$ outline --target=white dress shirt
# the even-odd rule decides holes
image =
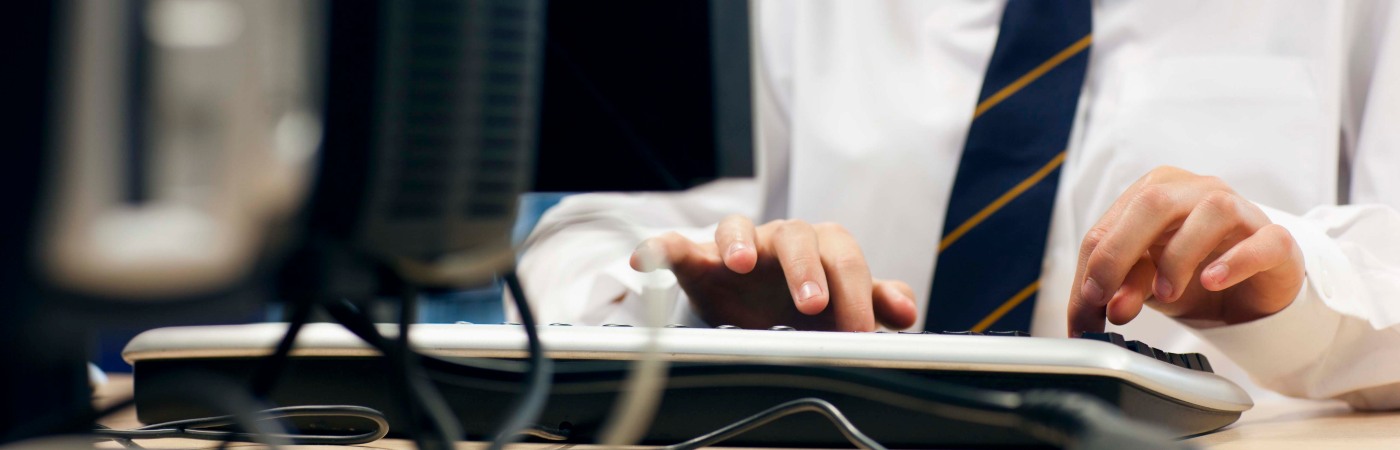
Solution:
[[[1067,303],[1081,238],[1128,185],[1156,166],[1169,165],[1221,178],[1291,231],[1303,250],[1308,277],[1300,296],[1283,312],[1245,324],[1181,323],[1150,310],[1116,331],[1174,352],[1205,352],[1222,374],[1243,384],[1258,398],[1270,395],[1245,379],[1289,396],[1340,399],[1358,408],[1400,408],[1400,102],[1400,6],[1389,2],[1297,1],[1102,1],[1094,2],[1092,53],[1059,186],[1032,327],[1033,335],[1065,337]],[[627,256],[642,238],[674,229],[698,241],[712,241],[713,224],[729,213],[747,214],[759,222],[782,218],[841,223],[858,239],[876,278],[901,279],[913,286],[920,309],[926,304],[946,207],[985,68],[993,50],[1004,3],[985,1],[861,1],[768,0],[758,3],[755,88],[759,176],[754,180],[722,181],[677,194],[592,194],[568,198],[544,217],[521,263],[522,275],[543,322],[639,322],[641,276],[627,268]],[[671,277],[675,320],[697,322]]]

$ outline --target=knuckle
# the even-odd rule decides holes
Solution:
[[[1295,239],[1287,229],[1282,226],[1275,224],[1265,227],[1274,231],[1272,233],[1273,239],[1271,243],[1277,248],[1282,249],[1287,249],[1293,247],[1296,243]]]
[[[1167,189],[1157,185],[1147,185],[1139,189],[1134,195],[1131,204],[1152,211],[1162,210],[1168,207],[1171,201],[1171,196]]]
[[[837,233],[847,235],[851,234],[845,227],[838,223],[832,222],[824,222],[813,225],[814,229],[820,232],[827,233]]]
[[[1171,166],[1159,165],[1149,170],[1140,180],[1145,185],[1151,185],[1160,182],[1163,178],[1167,176],[1168,172],[1172,169]]]
[[[1228,186],[1223,179],[1217,176],[1211,175],[1206,175],[1204,176],[1200,176],[1199,181],[1205,185],[1213,187],[1217,189],[1227,188]]]
[[[800,220],[786,220],[779,224],[776,231],[781,234],[788,235],[803,232],[811,229],[811,226]]]
[[[814,254],[800,254],[791,256],[787,259],[788,265],[785,269],[789,271],[793,271],[795,275],[802,276],[810,275],[811,268],[821,266],[820,258]]]
[[[1103,238],[1107,235],[1108,231],[1105,227],[1099,226],[1095,226],[1088,231],[1084,237],[1080,249],[1081,256],[1085,257],[1089,256],[1098,245],[1102,242]]]
[[[832,257],[829,266],[836,271],[844,273],[860,273],[867,270],[867,266],[865,261],[859,254],[847,254]]]
[[[1146,173],[1140,180],[1142,185],[1147,186],[1159,184],[1178,178],[1183,175],[1190,175],[1191,173],[1175,166],[1165,165],[1158,165]]]
[[[1101,245],[1095,249],[1089,258],[1086,267],[1089,273],[1093,275],[1106,275],[1115,267],[1123,266],[1127,262],[1122,255],[1120,250],[1111,245]]]
[[[1215,190],[1206,194],[1201,201],[1199,207],[1206,208],[1213,213],[1223,217],[1229,218],[1238,217],[1240,212],[1240,206],[1235,196],[1231,193],[1219,190]]]

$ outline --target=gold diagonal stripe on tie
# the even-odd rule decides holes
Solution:
[[[939,248],[940,253],[945,250],[962,236],[1037,183],[1043,179],[1062,164],[1066,156],[1066,152],[1062,151],[1032,175],[1010,189],[960,225],[942,239]]]
[[[1038,290],[1039,284],[1039,279],[1021,290],[993,311],[970,329],[974,332],[982,332],[992,325]]]
[[[1031,83],[1063,62],[1088,48],[1092,41],[1092,35],[1087,35],[1058,53],[1016,80],[979,103],[974,112],[974,119]]]

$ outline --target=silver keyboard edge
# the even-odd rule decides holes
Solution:
[[[679,328],[658,330],[663,356],[672,361],[796,364],[807,363],[840,366],[929,370],[986,371],[1101,376],[1120,379],[1149,391],[1214,410],[1237,412],[1252,408],[1253,402],[1241,387],[1218,375],[1176,367],[1102,342],[1081,339],[979,336],[905,335],[889,333],[855,333]],[[123,351],[123,358],[130,363],[143,360],[267,356],[286,331],[286,324],[260,324],[166,328],[147,331],[134,338]],[[444,357],[524,357],[525,336],[518,326],[502,325],[415,324],[411,329],[414,345],[423,352]],[[554,358],[629,360],[646,344],[648,328],[567,327],[539,327],[548,355]],[[299,336],[293,355],[356,357],[378,354],[341,326],[327,323],[308,324]],[[394,325],[381,325],[381,334],[397,335]],[[978,346],[964,346],[971,338],[980,341]]]

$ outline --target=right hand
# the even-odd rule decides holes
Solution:
[[[905,282],[872,279],[867,263],[854,238],[840,225],[826,223],[813,225],[797,220],[778,220],[757,227],[746,217],[735,215],[722,220],[716,229],[714,242],[696,243],[676,233],[670,233],[644,241],[631,256],[631,267],[646,273],[659,267],[644,267],[644,252],[652,252],[669,265],[700,317],[712,325],[730,324],[746,328],[765,328],[775,325],[786,325],[806,330],[873,331],[877,322],[894,330],[912,327],[917,315],[912,289]]]

